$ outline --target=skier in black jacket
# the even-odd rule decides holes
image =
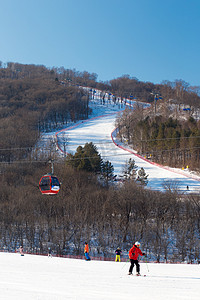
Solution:
[[[120,262],[121,261],[120,257],[121,253],[122,252],[120,248],[118,247],[115,252],[116,254],[115,262],[119,261]]]

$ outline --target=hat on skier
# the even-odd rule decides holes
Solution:
[[[135,245],[138,247],[140,247],[140,242],[136,241],[138,242],[135,242]]]

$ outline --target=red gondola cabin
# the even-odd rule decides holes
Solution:
[[[57,177],[56,177],[52,175],[48,175],[49,174],[42,176],[42,177],[39,182],[39,187],[42,194],[53,195],[57,194],[59,192],[60,188],[60,183]]]

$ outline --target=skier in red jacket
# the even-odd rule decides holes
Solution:
[[[142,256],[146,254],[142,252],[139,247],[140,247],[140,243],[139,242],[135,242],[135,243],[131,249],[129,251],[129,256],[131,264],[130,268],[129,269],[129,275],[132,275],[132,273],[134,265],[136,265],[136,275],[140,276],[140,266],[138,260],[138,256],[140,255]]]

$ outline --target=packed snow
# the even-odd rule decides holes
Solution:
[[[26,254],[23,256],[17,253],[0,253],[0,291],[1,299],[6,300],[14,299],[19,300],[64,300],[68,299],[73,300],[117,300],[136,299],[145,300],[149,299],[158,300],[198,300],[200,296],[200,265],[176,264],[161,264],[141,262],[141,273],[147,277],[128,276],[129,262],[115,262],[113,257],[113,261],[87,261],[79,259],[75,259],[30,255]]]

